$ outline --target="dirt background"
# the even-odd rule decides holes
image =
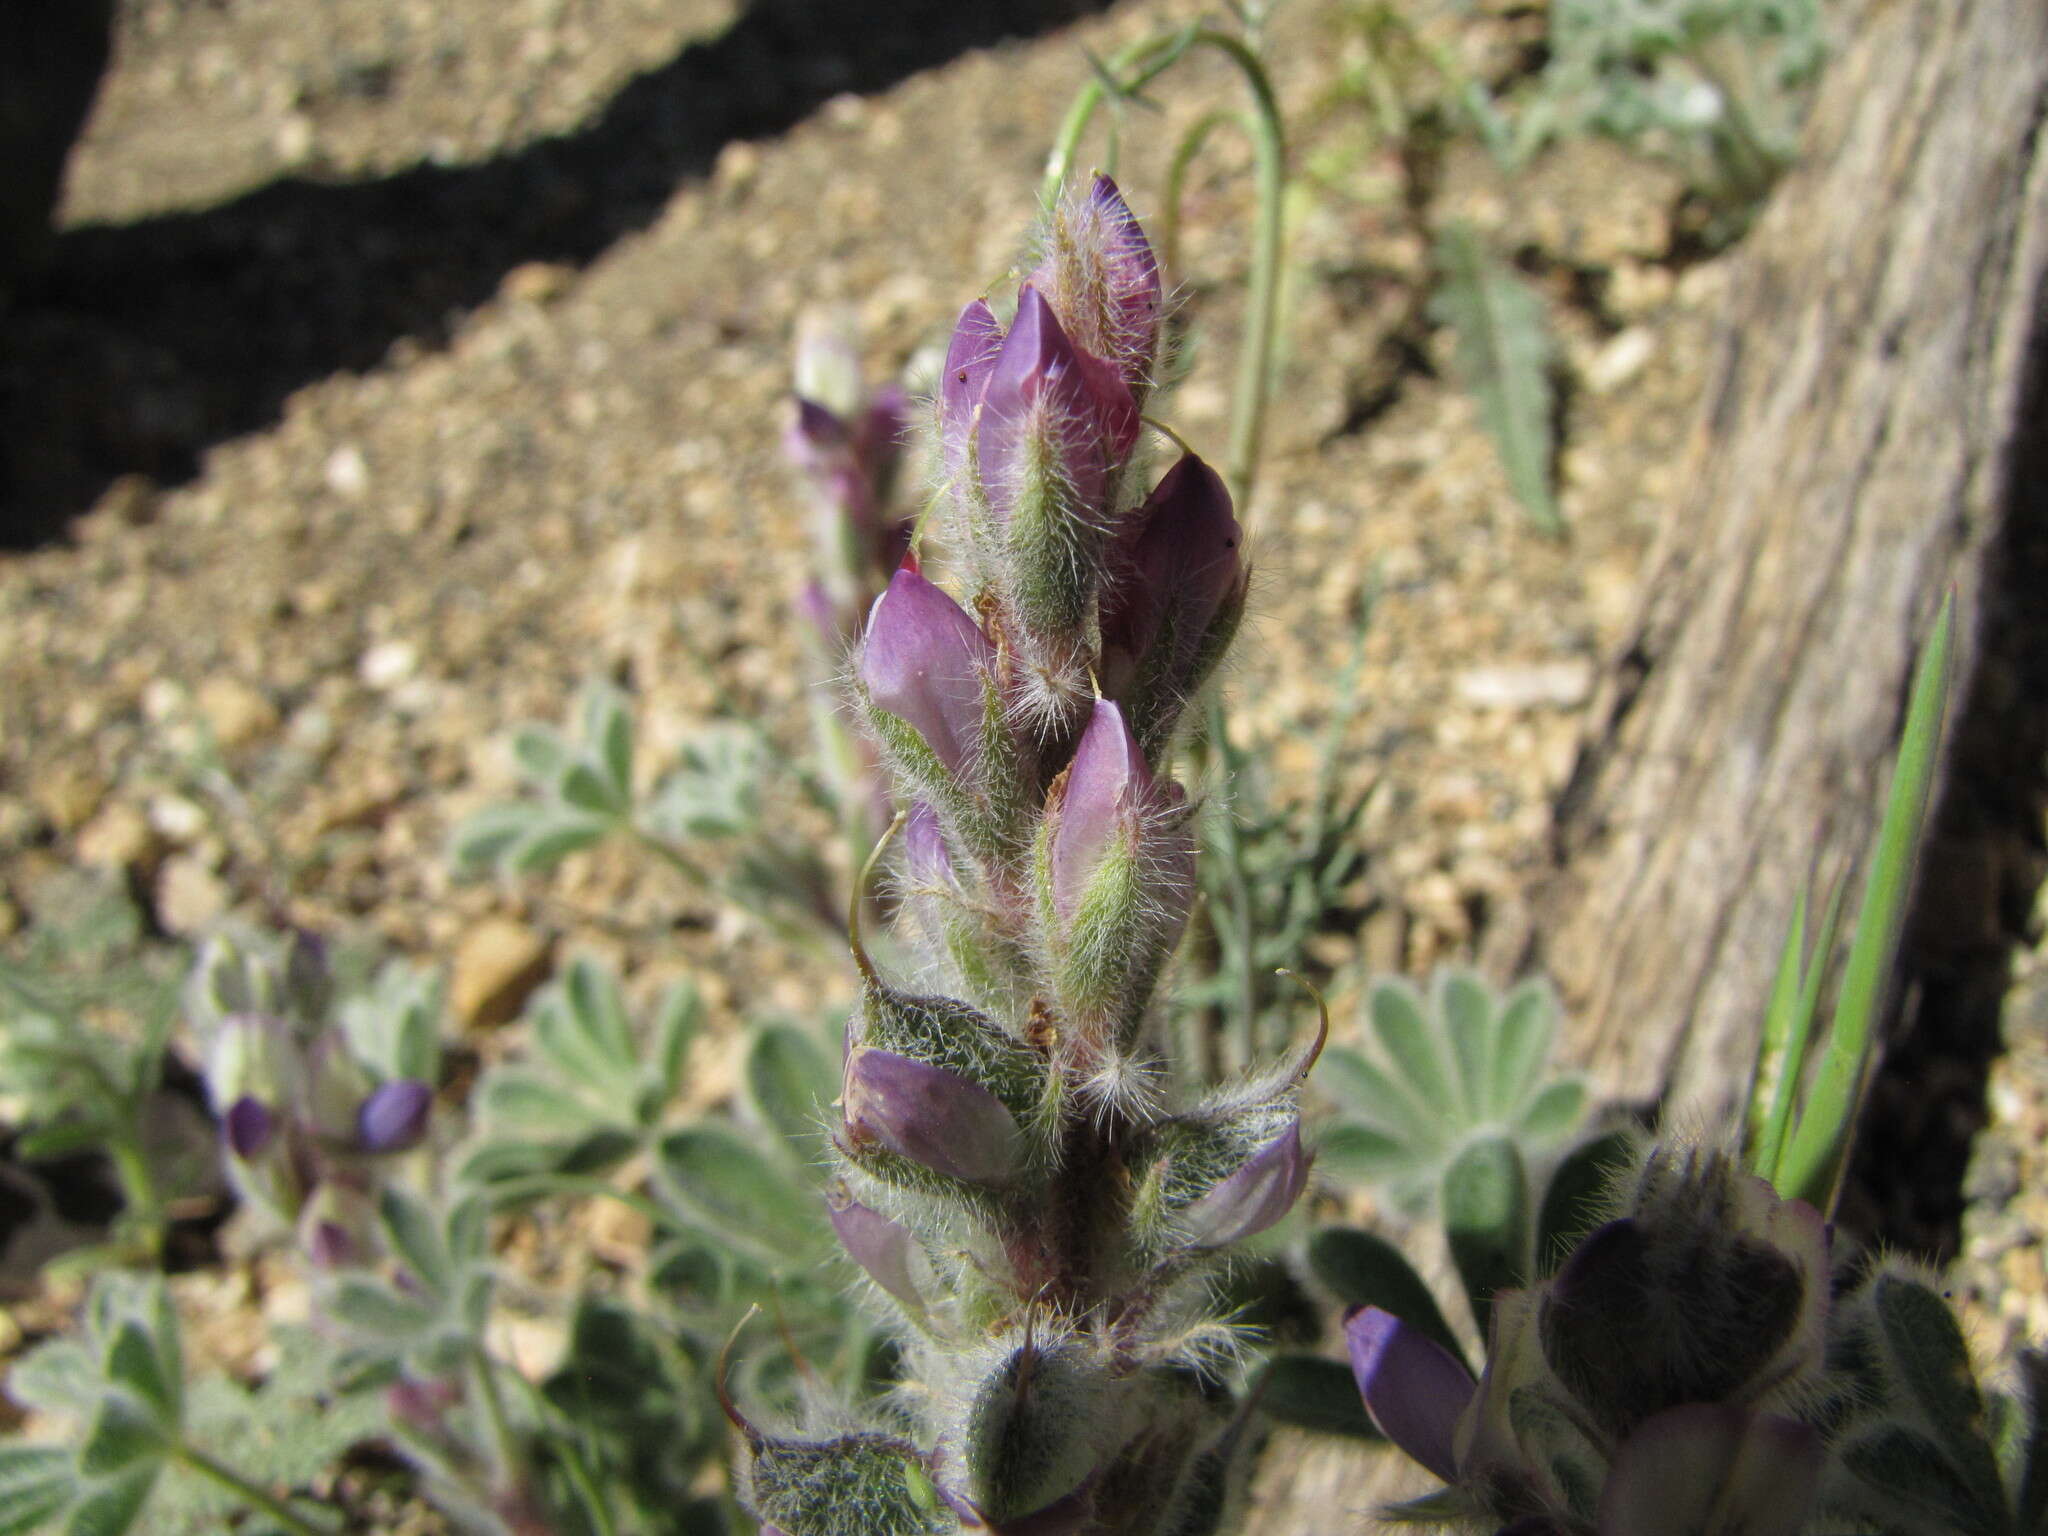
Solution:
[[[793,324],[806,303],[840,301],[858,313],[874,378],[894,374],[1014,261],[1057,121],[1097,56],[1200,10],[1171,0],[806,5],[715,0],[126,0],[111,69],[72,165],[53,273],[0,323],[0,484],[14,553],[0,554],[0,935],[27,936],[72,871],[95,868],[130,884],[163,938],[196,938],[229,915],[279,912],[451,967],[457,1029],[484,1056],[507,1048],[506,1011],[566,954],[595,949],[648,990],[687,970],[724,1021],[846,997],[847,967],[799,954],[660,873],[600,849],[539,884],[458,883],[444,855],[451,825],[514,787],[506,728],[562,715],[584,678],[609,676],[637,698],[646,773],[721,711],[762,720],[791,754],[806,750],[809,690],[788,602],[805,569],[803,500],[781,458]],[[1229,695],[1241,734],[1273,762],[1283,792],[1307,793],[1330,688],[1364,622],[1363,700],[1341,757],[1347,783],[1371,786],[1365,869],[1316,957],[1336,974],[1340,1029],[1354,1027],[1352,968],[1422,970],[1469,952],[1488,912],[1535,866],[1596,676],[1623,638],[1697,403],[1696,359],[1729,273],[1695,248],[1676,175],[1606,144],[1571,144],[1510,187],[1467,145],[1404,159],[1378,140],[1355,87],[1357,11],[1333,0],[1292,0],[1272,18],[1268,45],[1298,172],[1279,391],[1249,525],[1258,577]],[[1471,217],[1542,287],[1560,343],[1563,543],[1542,538],[1517,509],[1418,297],[1429,267],[1420,214]],[[2020,1129],[1999,1144],[1963,1284],[1987,1352],[2046,1334],[2037,1136],[2048,1088],[2048,990],[2027,961],[2026,1047],[1998,1069],[1991,1114]],[[1198,360],[1165,413],[1198,448],[1220,458],[1248,246],[1249,150],[1224,132],[1191,180],[1179,291]],[[1191,61],[1126,121],[1116,171],[1142,216],[1153,213],[1178,133],[1241,90],[1220,64]],[[1495,80],[1534,66],[1544,23],[1538,7],[1494,2],[1421,15],[1470,72]],[[228,1358],[251,1285],[218,1272],[186,1280],[186,1301]],[[17,1340],[63,1310],[49,1295],[17,1306]]]

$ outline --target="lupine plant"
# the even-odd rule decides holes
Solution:
[[[983,299],[968,304],[956,326],[936,404],[949,531],[964,560],[966,608],[909,559],[870,613],[852,675],[853,702],[907,807],[896,877],[914,970],[885,976],[855,935],[861,987],[832,1134],[834,1224],[902,1342],[905,1377],[886,1400],[818,1405],[797,1425],[767,1426],[732,1406],[748,1454],[747,1499],[764,1526],[795,1536],[995,1529],[1197,1533],[1223,1529],[1248,1434],[1230,1389],[1240,1340],[1213,1303],[1210,1278],[1224,1249],[1283,1217],[1308,1174],[1296,1095],[1316,1048],[1176,1103],[1154,1000],[1195,891],[1190,810],[1168,767],[1183,708],[1222,657],[1243,606],[1246,579],[1238,527],[1220,477],[1188,452],[1147,490],[1140,418],[1158,366],[1161,283],[1150,245],[1112,182],[1101,176],[1055,205],[1006,321]]]

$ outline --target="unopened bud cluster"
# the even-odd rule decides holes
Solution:
[[[1409,1517],[1465,1530],[1542,1536],[1799,1536],[1802,1532],[2006,1530],[2005,1495],[1987,1443],[1985,1409],[1959,1328],[1938,1292],[1904,1267],[1881,1260],[1848,1285],[1832,1260],[1833,1230],[1805,1201],[1780,1200],[1769,1184],[1717,1150],[1652,1148],[1624,1191],[1625,1212],[1582,1238],[1546,1283],[1494,1296],[1485,1369],[1477,1382],[1444,1345],[1378,1307],[1358,1308],[1346,1322],[1353,1367],[1369,1412],[1385,1435],[1450,1486],[1404,1509]]]
[[[1221,1530],[1242,1434],[1227,1388],[1235,1335],[1211,1305],[1206,1277],[1219,1250],[1276,1222],[1299,1196],[1308,1171],[1295,1096],[1305,1059],[1175,1106],[1154,999],[1196,896],[1191,809],[1168,764],[1180,718],[1227,648],[1243,608],[1247,576],[1230,499],[1216,473],[1190,453],[1149,484],[1139,416],[1160,361],[1162,284],[1149,244],[1113,183],[1100,178],[1054,211],[1009,315],[978,299],[958,319],[934,405],[948,537],[966,567],[957,597],[907,557],[869,613],[850,670],[850,705],[887,766],[905,822],[896,862],[900,923],[913,970],[885,975],[856,942],[863,984],[845,1061],[830,1215],[842,1242],[898,1316],[908,1376],[888,1405],[780,1435],[746,1424],[752,1506],[769,1528],[795,1536],[994,1530],[1192,1535]]]
[[[192,1012],[206,1033],[205,1084],[221,1129],[223,1161],[239,1197],[283,1227],[296,1229],[304,1254],[321,1270],[363,1263],[373,1224],[377,1163],[419,1145],[426,1136],[434,1095],[432,1083],[372,1059],[348,1030],[330,1018],[335,998],[323,943],[303,932],[290,935],[279,954],[221,938],[210,943],[192,978]]]

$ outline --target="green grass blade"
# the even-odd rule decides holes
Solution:
[[[1777,1148],[1769,1142],[1769,1129],[1789,1095],[1796,1072],[1791,1069],[1787,1047],[1792,1030],[1793,1013],[1801,989],[1809,893],[1803,882],[1795,895],[1795,904],[1774,978],[1744,1106],[1743,1117],[1752,1168],[1768,1177],[1775,1165]]]
[[[1780,1180],[1788,1136],[1822,990],[1834,949],[1845,891],[1842,880],[1831,884],[1819,929],[1786,1018],[1787,1031],[1771,1111],[1753,1168],[1784,1193]]]
[[[1890,792],[1829,1035],[1812,1092],[1804,1106],[1776,1182],[1783,1192],[1831,1210],[1857,1107],[1864,1092],[1870,1040],[1894,957],[1941,734],[1954,623],[1953,597],[1945,598],[1933,633],[1920,658]]]

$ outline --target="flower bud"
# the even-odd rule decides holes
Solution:
[[[872,708],[908,725],[949,774],[959,775],[975,755],[984,713],[984,680],[993,649],[974,623],[952,598],[906,563],[871,610],[859,665],[859,678]],[[901,756],[906,748],[900,733],[878,718],[877,731]]]
[[[935,1485],[921,1455],[908,1443],[888,1436],[856,1432],[821,1441],[774,1437],[744,1428],[750,1454],[747,1475],[750,1508],[765,1526],[793,1536],[956,1536],[960,1522]]]
[[[1099,173],[1085,192],[1063,198],[1053,211],[1043,256],[1028,280],[1049,299],[1077,346],[1115,363],[1133,394],[1141,398],[1150,385],[1158,347],[1161,312],[1161,282],[1157,262],[1146,236],[1113,180]]]
[[[1049,1510],[1081,1492],[1098,1467],[1104,1448],[1101,1434],[1109,1373],[1077,1346],[1050,1346],[1028,1341],[1013,1349],[975,1390],[963,1436],[964,1459],[976,1506],[999,1528]]]
[[[1266,1230],[1287,1215],[1305,1188],[1310,1160],[1302,1147],[1297,1117],[1280,1135],[1255,1152],[1236,1170],[1182,1212],[1179,1224],[1188,1241],[1199,1247],[1224,1247]]]
[[[793,382],[796,395],[842,421],[851,419],[858,411],[864,395],[854,316],[842,308],[808,307],[798,316],[793,351]]]
[[[853,1150],[872,1144],[946,1176],[974,1184],[999,1185],[1012,1181],[1025,1164],[1024,1138],[1011,1111],[985,1088],[950,1070],[891,1051],[860,1047],[850,1054],[845,1073],[843,1103],[847,1141]]]
[[[1133,730],[1149,754],[1158,751],[1183,705],[1193,697],[1225,652],[1242,615],[1248,580],[1241,552],[1242,534],[1222,479],[1203,461],[1189,452],[1166,473],[1120,537],[1112,577],[1101,599],[1102,685],[1106,694],[1127,704]]]
[[[1455,1439],[1458,1422],[1475,1394],[1475,1381],[1462,1363],[1438,1342],[1378,1307],[1356,1307],[1346,1316],[1345,1335],[1353,1371],[1369,1415],[1383,1434],[1413,1459],[1446,1482],[1457,1482]]]
[[[1053,941],[1059,1000],[1070,1018],[1085,1028],[1116,1021],[1132,1027],[1162,963],[1184,928],[1194,893],[1194,848],[1178,784],[1157,782],[1116,704],[1098,699],[1069,766],[1050,792],[1040,848],[1040,915]]]
[[[985,300],[976,298],[962,310],[949,343],[938,398],[940,431],[946,473],[960,495],[971,499],[980,495],[975,456],[970,450],[976,431],[976,415],[1003,340],[1003,332]]]
[[[273,1015],[244,1012],[228,1015],[216,1027],[209,1042],[205,1073],[209,1097],[217,1113],[225,1116],[240,1100],[253,1099],[276,1111],[297,1103],[303,1074],[298,1048],[287,1021]]]
[[[1304,1188],[1310,1161],[1300,1142],[1299,1119],[1291,1088],[1271,1100],[1205,1114],[1191,1114],[1160,1122],[1142,1138],[1132,1161],[1137,1185],[1131,1208],[1134,1229],[1151,1250],[1222,1247],[1262,1231],[1284,1217]]]
[[[1130,389],[1113,365],[1073,346],[1044,297],[1028,285],[1021,293],[1017,315],[986,380],[976,431],[978,477],[993,522],[1002,529],[1001,582],[1027,633],[1047,641],[1078,634],[1090,617],[1102,547],[1115,524],[1114,480],[1134,445],[1140,421]]]
[[[357,1115],[357,1143],[361,1150],[372,1153],[395,1153],[415,1147],[424,1137],[434,1094],[430,1085],[417,1079],[398,1079],[378,1085],[361,1103]]]
[[[856,1201],[841,1182],[827,1190],[828,1217],[846,1252],[876,1284],[902,1304],[914,1320],[923,1318],[927,1306],[917,1275],[928,1267],[918,1240],[907,1227]]]
[[[278,1117],[262,1101],[246,1094],[231,1105],[221,1121],[225,1144],[231,1155],[246,1162],[255,1160],[268,1148],[279,1130]]]
[[[376,1213],[367,1195],[347,1178],[323,1178],[305,1203],[298,1220],[299,1247],[316,1269],[326,1271],[367,1266],[376,1250]]]

